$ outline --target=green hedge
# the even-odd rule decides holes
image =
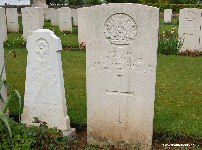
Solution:
[[[202,9],[202,5],[200,4],[147,4],[147,5],[156,7],[160,8],[160,12],[163,12],[165,8],[166,9],[172,9],[173,11],[173,13],[179,13],[180,9],[187,8],[198,8]]]

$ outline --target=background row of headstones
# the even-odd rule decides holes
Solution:
[[[86,30],[87,26],[86,25],[86,12],[92,7],[85,7],[76,9],[72,9],[67,7],[63,7],[58,9],[52,8],[27,7],[21,9],[22,14],[23,36],[25,40],[37,29],[43,29],[44,24],[44,20],[50,20],[53,26],[58,26],[61,31],[67,31],[72,32],[72,17],[73,19],[73,24],[78,27],[78,38],[79,44],[85,46],[86,44],[86,39],[87,35]],[[184,43],[180,51],[189,50],[197,50],[202,51],[201,36],[201,16],[200,14],[202,10],[194,8],[186,8],[180,10],[179,21],[179,29],[178,31],[179,35],[179,39]],[[7,8],[5,13],[5,8],[0,8],[0,19],[1,27],[0,26],[1,33],[0,37],[2,35],[5,42],[7,39],[7,32],[18,32],[19,28],[17,8]],[[172,13],[172,9],[164,9],[164,23],[171,23]]]

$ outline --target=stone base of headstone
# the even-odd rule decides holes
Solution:
[[[63,136],[70,137],[70,138],[76,136],[76,129],[75,128],[71,128],[70,130],[61,131],[63,132]]]
[[[133,150],[147,150],[149,146],[150,147],[151,147],[150,143],[152,142],[148,142],[148,143],[149,144],[145,145],[141,143],[134,143],[134,144],[122,141],[113,142],[111,141],[107,141],[109,140],[105,141],[104,139],[101,141],[93,139],[89,139],[88,137],[87,142],[90,145],[98,145],[102,147],[106,146],[110,146],[114,145],[112,146],[116,149],[121,149],[128,150],[126,149]]]
[[[44,8],[48,8],[48,5],[44,4],[32,4],[32,7],[39,7]]]

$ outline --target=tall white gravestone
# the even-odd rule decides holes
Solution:
[[[71,9],[72,11],[71,12],[73,20],[74,26],[78,26],[78,18],[77,9]]]
[[[62,67],[61,56],[61,52],[62,48],[61,41],[53,32],[47,29],[40,29],[32,33],[34,34],[28,38],[27,42],[28,56],[26,72],[25,94],[24,101],[24,110],[22,116],[22,122],[28,125],[36,125],[31,121],[33,121],[33,117],[37,117],[38,119],[47,123],[48,127],[56,127],[61,130],[66,131],[72,131],[70,124],[70,120],[67,114],[66,100],[65,97],[64,81]]]
[[[180,51],[184,51],[189,50],[193,51],[197,50],[202,51],[202,31],[201,27],[202,23],[201,19],[202,19],[201,13],[202,15],[202,11],[201,9],[191,8],[180,9],[179,22],[179,27],[178,32],[180,40],[183,42],[183,46],[181,47]]]
[[[61,7],[63,8],[58,9],[59,23],[60,32],[61,31],[68,31],[72,32],[72,25],[71,12],[71,8],[65,7]]]
[[[26,7],[28,8],[22,8],[21,10],[22,14],[22,18],[23,32],[23,36],[25,39],[31,35],[32,35],[33,31],[37,30],[38,29],[43,29],[43,24],[44,24],[43,22],[44,20],[43,16],[43,12],[42,8]]]
[[[171,23],[172,21],[172,9],[164,9],[164,23]]]
[[[0,39],[4,39],[2,40],[5,41],[7,40],[7,31],[6,18],[5,9],[1,7],[0,8],[0,31],[1,35],[0,33]]]
[[[7,22],[7,26],[8,32],[19,32],[19,29],[18,16],[17,8],[7,8],[6,10]]]
[[[157,55],[158,41],[159,19],[159,9],[154,7],[137,4],[122,4],[107,4],[105,5],[92,7],[87,13],[87,31],[88,35],[86,48],[86,66],[87,70],[86,74],[87,84],[87,139],[89,144],[104,144],[108,143],[113,144],[119,147],[128,145],[127,148],[136,149],[142,149],[147,150],[151,149],[153,129],[154,106],[155,94]]]
[[[86,46],[87,30],[86,14],[87,12],[90,8],[88,7],[82,7],[84,8],[79,8],[77,9],[78,17],[78,41],[80,46]]]

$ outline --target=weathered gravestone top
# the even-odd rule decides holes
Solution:
[[[61,41],[53,32],[47,29],[39,29],[33,33],[33,35],[28,38],[27,44],[28,54],[26,74],[25,94],[24,103],[24,111],[22,117],[22,122],[31,125],[36,125],[32,123],[33,117],[37,117],[40,121],[45,121],[49,127],[56,127],[61,130],[71,130],[70,124],[70,120],[67,114],[66,100],[65,98],[64,81],[62,67],[61,56],[61,52],[62,48]]]
[[[164,23],[171,23],[172,21],[172,9],[164,9]]]
[[[202,23],[201,20],[202,18],[201,13],[202,15],[202,11],[201,9],[191,8],[180,9],[179,22],[179,27],[178,31],[180,40],[183,42],[183,46],[181,47],[180,51],[190,50],[193,51],[197,50],[202,51],[202,31],[201,27]]]
[[[153,128],[155,89],[156,75],[157,55],[158,41],[159,19],[159,8],[136,4],[108,4],[106,5],[91,7],[86,16],[87,20],[87,31],[88,35],[86,49],[87,47],[87,107],[88,143],[93,144],[103,144],[110,143],[122,148],[121,145],[129,145],[128,148],[151,149]]]

